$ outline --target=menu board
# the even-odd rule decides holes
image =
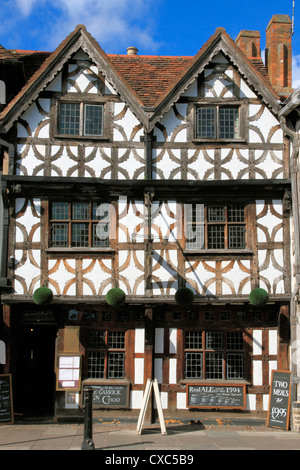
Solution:
[[[12,397],[11,378],[11,374],[1,374],[0,377],[0,425],[9,424],[13,424],[13,410]]]
[[[217,408],[240,409],[244,409],[246,405],[246,385],[226,384],[227,385],[212,384],[206,383],[208,384],[187,384],[187,407],[192,408]]]
[[[57,378],[57,384],[56,389],[59,390],[79,391],[81,386],[81,354],[59,354],[57,360],[57,370],[56,374]]]
[[[270,391],[269,398],[269,405],[267,421],[267,426],[274,427],[288,430],[289,426],[290,402],[291,373],[287,371],[280,371],[272,370]]]
[[[129,384],[93,384],[87,383],[83,385],[83,392],[82,403],[85,404],[84,389],[86,388],[93,389],[93,407],[118,408],[125,408],[129,406]]]

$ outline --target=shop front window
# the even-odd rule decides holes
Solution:
[[[244,378],[244,359],[243,332],[193,331],[186,331],[185,338],[185,378],[190,379],[195,379],[220,380],[224,379],[233,380]]]
[[[87,368],[88,378],[99,379],[121,379],[125,377],[125,332],[119,331],[96,330],[92,330],[89,332],[87,353]]]

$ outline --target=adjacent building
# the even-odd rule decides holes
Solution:
[[[241,31],[235,42],[223,28],[218,28],[194,57],[169,57],[138,55],[136,48],[130,47],[125,55],[106,54],[82,24],[78,26],[52,53],[0,49],[0,84],[1,216],[2,232],[0,285],[2,317],[0,336],[6,346],[6,361],[1,370],[12,375],[15,412],[24,415],[44,413],[57,417],[83,417],[83,388],[88,385],[95,387],[94,416],[138,416],[147,380],[157,379],[164,415],[173,419],[204,414],[208,410],[267,414],[271,370],[293,370],[293,384],[298,381],[289,346],[297,339],[299,256],[298,96],[291,89],[291,21],[287,15],[274,15],[266,30],[266,64],[261,60],[259,31]],[[268,293],[268,302],[258,307],[249,302],[249,294],[258,287]],[[35,292],[42,287],[52,290],[52,301],[43,305]],[[106,295],[117,287],[125,297],[120,305]],[[210,387],[228,391],[222,395],[198,395]],[[179,295],[193,292],[190,303]],[[155,402],[148,413],[155,418]],[[298,394],[293,385],[294,401]]]

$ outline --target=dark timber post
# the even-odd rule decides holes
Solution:
[[[82,444],[82,450],[95,450],[94,441],[93,443],[92,434],[92,411],[93,393],[93,389],[91,388],[86,388],[88,389],[84,389],[85,397],[85,408],[84,431],[84,438]]]

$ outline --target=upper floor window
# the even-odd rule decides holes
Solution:
[[[100,204],[92,202],[52,202],[50,210],[50,243],[52,247],[105,247],[109,246],[109,225],[108,221],[109,209],[108,204],[101,204],[101,211],[96,211]]]
[[[244,138],[243,121],[244,109],[242,105],[234,104],[229,105],[229,104],[224,105],[218,104],[205,104],[196,107],[195,120],[195,138],[201,140],[240,140]]]
[[[186,249],[242,249],[246,248],[246,243],[245,236],[246,232],[245,211],[244,206],[239,204],[226,205],[218,204],[207,205],[201,204],[187,204],[185,207],[185,213],[186,245]]]
[[[59,111],[58,130],[60,135],[71,136],[104,136],[104,104],[95,104],[77,103],[61,102],[59,105]]]

